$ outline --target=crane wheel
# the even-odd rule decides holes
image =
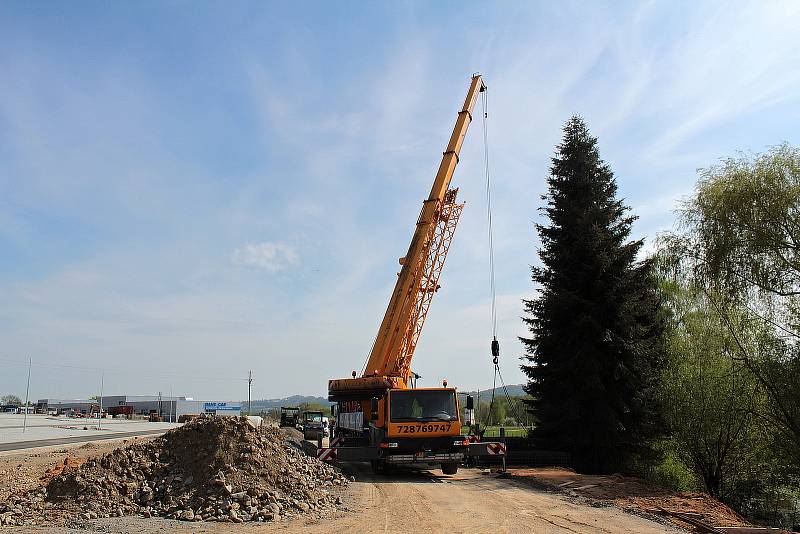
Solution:
[[[441,464],[441,469],[444,475],[453,475],[457,474],[459,466],[458,462],[450,462]]]

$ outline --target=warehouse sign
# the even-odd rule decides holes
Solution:
[[[207,412],[234,411],[241,411],[241,405],[232,403],[222,402],[205,402],[204,405],[204,411]]]

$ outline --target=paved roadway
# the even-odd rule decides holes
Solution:
[[[0,414],[0,451],[6,451],[109,439],[160,434],[179,425],[172,423],[151,423],[147,421],[131,421],[123,419],[103,419],[98,430],[97,419],[53,417],[42,415],[28,415],[25,432],[23,432],[23,415],[13,414]]]
[[[0,452],[41,447],[53,446],[111,439],[119,439],[138,436],[146,436],[163,434],[166,430],[151,429],[153,430],[147,430],[127,432],[119,432],[100,434],[93,434],[82,436],[77,436],[35,440],[0,443]]]

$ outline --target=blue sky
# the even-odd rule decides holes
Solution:
[[[385,308],[398,266],[473,72],[482,72],[489,87],[489,121],[502,369],[507,383],[520,383],[521,299],[535,295],[528,268],[537,262],[535,223],[549,163],[563,124],[574,112],[584,116],[617,177],[620,193],[639,217],[633,232],[648,241],[673,224],[676,201],[692,192],[697,170],[741,150],[761,151],[783,141],[800,143],[800,2],[497,2],[234,3],[185,2],[0,2],[0,393],[24,394],[27,357],[33,358],[31,397],[82,397],[96,393],[103,373],[106,393],[150,394],[159,390],[198,397],[245,398],[247,370],[254,371],[253,397],[325,393],[327,380],[360,369]],[[454,182],[467,205],[413,365],[427,386],[445,379],[463,389],[491,385],[489,292],[481,129],[477,122],[468,134]]]

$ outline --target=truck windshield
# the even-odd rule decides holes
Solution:
[[[307,413],[305,417],[305,421],[310,421],[321,422],[323,417],[321,413]]]
[[[458,420],[454,392],[445,390],[413,390],[392,391],[390,395],[390,421],[395,422],[422,421],[454,421]]]

